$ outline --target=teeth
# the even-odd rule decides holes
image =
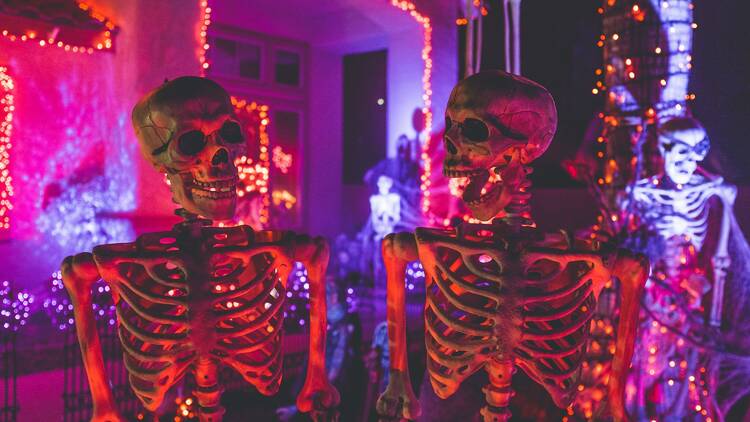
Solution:
[[[480,169],[472,170],[452,170],[448,168],[444,167],[443,172],[444,176],[451,178],[465,177],[469,177],[476,176],[482,174],[484,170]]]
[[[238,182],[238,178],[233,178],[231,179],[209,181],[204,181],[193,179],[192,184],[192,191],[195,196],[198,196],[212,198],[229,198],[235,195],[236,186]]]

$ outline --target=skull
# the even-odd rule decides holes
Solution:
[[[690,180],[697,168],[697,163],[703,160],[706,156],[710,147],[710,142],[702,125],[695,119],[688,117],[675,117],[662,124],[658,129],[659,143],[659,148],[664,160],[665,173],[672,182],[679,185],[687,184]]]
[[[485,221],[494,217],[508,205],[525,177],[524,167],[540,156],[548,147],[556,130],[557,114],[553,99],[544,87],[525,78],[500,71],[484,71],[460,81],[451,93],[446,112],[444,176],[452,178],[469,178],[461,199],[476,218]]]
[[[208,79],[196,77],[181,77],[165,83],[141,99],[133,109],[132,121],[142,154],[159,172],[166,173],[171,186],[173,201],[189,212],[212,219],[223,220],[231,219],[235,213],[238,172],[234,162],[236,157],[244,152],[246,145],[242,128],[234,115],[229,95],[220,85]]]

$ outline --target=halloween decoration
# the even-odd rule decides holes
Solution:
[[[147,409],[154,411],[160,406],[168,389],[190,372],[195,376],[199,420],[219,422],[225,410],[220,405],[221,387],[216,375],[221,364],[232,367],[263,394],[270,395],[277,391],[281,381],[283,308],[287,276],[296,260],[308,267],[310,290],[310,356],[305,384],[297,399],[297,406],[317,420],[330,420],[330,410],[338,404],[338,393],[328,382],[325,369],[326,310],[324,276],[328,260],[328,246],[323,239],[279,231],[253,231],[249,226],[211,227],[211,221],[197,216],[223,220],[232,219],[236,202],[235,186],[238,179],[235,159],[242,151],[245,138],[235,118],[228,94],[217,84],[205,78],[183,77],[167,82],[144,97],[133,109],[132,120],[143,156],[159,171],[168,174],[174,201],[183,207],[178,212],[185,220],[168,231],[141,235],[135,242],[96,246],[91,253],[83,253],[64,259],[61,276],[73,302],[78,337],[93,399],[95,421],[121,421],[106,375],[91,305],[91,285],[101,277],[110,285],[117,311],[118,330],[124,351],[123,356],[132,388]]]
[[[652,419],[677,418],[683,420],[704,419],[724,420],[728,410],[737,399],[749,391],[745,381],[750,367],[747,363],[748,347],[741,316],[748,300],[747,259],[750,252],[732,213],[737,188],[724,181],[722,177],[708,173],[698,165],[709,151],[710,143],[702,124],[690,117],[673,117],[658,126],[658,146],[664,162],[664,174],[640,180],[634,188],[636,229],[630,241],[649,255],[654,265],[654,271],[646,284],[638,349],[634,357],[627,404],[634,417]]]
[[[547,149],[556,130],[557,112],[552,98],[545,88],[527,79],[497,70],[472,75],[456,85],[450,97],[446,114],[444,174],[448,177],[465,179],[462,200],[482,224],[464,223],[449,229],[416,228],[416,232],[387,235],[382,244],[387,276],[390,361],[390,384],[378,401],[378,413],[384,417],[415,419],[421,411],[410,384],[406,353],[404,273],[408,262],[420,260],[426,271],[425,337],[428,358],[427,369],[434,392],[443,399],[453,394],[470,375],[484,368],[490,381],[484,390],[487,405],[480,411],[485,421],[504,421],[510,418],[511,378],[517,366],[545,388],[559,407],[566,407],[574,397],[591,316],[600,290],[613,274],[622,281],[622,313],[611,385],[613,416],[623,418],[623,382],[633,348],[641,286],[648,273],[648,263],[625,251],[611,249],[594,241],[572,240],[565,232],[542,233],[529,216],[529,165]]]

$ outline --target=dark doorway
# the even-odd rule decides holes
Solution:
[[[345,55],[343,61],[343,180],[345,184],[362,184],[365,172],[386,157],[386,86],[387,50]]]

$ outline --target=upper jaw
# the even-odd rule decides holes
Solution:
[[[235,176],[234,177],[211,179],[213,180],[201,180],[194,178],[190,181],[189,187],[193,196],[201,196],[216,199],[230,198],[236,196],[236,188],[239,181],[239,177]]]

